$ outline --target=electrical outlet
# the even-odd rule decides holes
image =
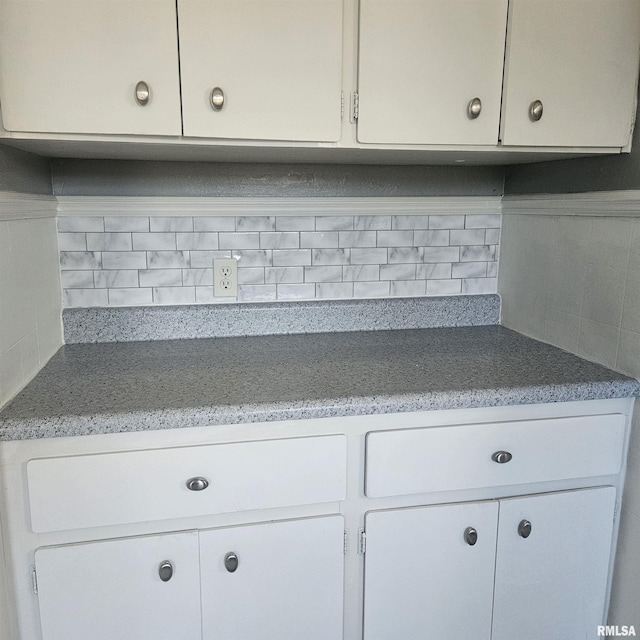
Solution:
[[[217,297],[237,297],[237,260],[232,258],[230,259],[214,259],[213,263],[214,271],[214,295]]]

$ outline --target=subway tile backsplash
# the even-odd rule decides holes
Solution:
[[[58,231],[64,307],[208,304],[235,302],[234,298],[215,298],[213,285],[213,260],[218,257],[238,259],[238,302],[260,301],[433,296],[495,293],[501,216],[497,214],[478,214],[456,215],[190,216],[59,216]]]

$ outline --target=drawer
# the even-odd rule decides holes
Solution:
[[[621,470],[626,418],[623,414],[604,415],[438,427],[374,432],[368,433],[366,444],[366,479],[365,492],[368,497],[379,497],[561,480],[617,474]],[[493,453],[505,451],[512,455],[508,462],[499,463],[492,459]]]
[[[28,488],[32,528],[36,532],[42,532],[120,524],[338,501],[346,496],[346,438],[341,435],[326,436],[87,455],[30,460],[27,465]],[[193,478],[204,478],[209,485],[203,490],[188,489],[187,482]]]

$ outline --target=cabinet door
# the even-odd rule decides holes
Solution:
[[[174,0],[3,0],[0,4],[0,37],[2,112],[5,129],[12,131],[67,133],[130,134],[156,134],[181,135],[176,16]],[[150,91],[150,101],[143,107],[136,102],[135,91],[139,81],[146,82]]]
[[[117,638],[141,640],[199,640],[201,636],[199,590],[198,542],[197,532],[190,532],[38,549],[35,554],[43,640],[113,640]],[[169,561],[173,568],[171,578],[164,582],[160,576],[160,565]]]
[[[507,7],[508,0],[360,0],[359,76],[358,80],[359,102],[357,137],[359,142],[417,144],[497,144],[498,137]],[[481,110],[477,118],[471,118],[468,112],[469,103],[477,97],[481,102]]]
[[[640,41],[640,3],[633,0],[510,0],[503,108],[502,142],[507,145],[599,146],[623,146],[628,142],[635,111],[635,97]],[[530,117],[530,107],[535,100],[542,103],[542,117],[536,121]]]
[[[368,513],[366,520],[364,640],[396,640],[400,638],[454,638],[458,640],[488,640],[491,635],[491,618],[498,506],[497,502],[483,502]],[[472,546],[465,539],[465,532],[469,526],[477,530],[477,542]]]
[[[612,486],[594,489],[501,500],[500,508],[495,586],[495,598],[492,640],[541,640],[584,640],[597,638],[597,625],[603,624],[616,492]],[[525,538],[519,534],[519,525],[524,520],[531,522],[531,534]]]
[[[344,524],[341,515],[303,520],[246,526],[200,532],[203,640],[261,640],[268,638],[283,640],[299,640],[303,638],[318,640],[337,640],[342,638],[343,618],[343,546]],[[224,565],[228,554],[234,554],[237,559],[236,569]]]
[[[184,132],[185,136],[298,141],[337,141],[341,134],[342,0],[178,0]],[[211,94],[216,87],[220,92],[220,109],[212,107]]]

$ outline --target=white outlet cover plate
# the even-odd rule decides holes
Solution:
[[[214,273],[214,297],[237,297],[237,260],[233,258],[228,259],[223,258],[219,259],[214,259],[213,263]],[[230,271],[229,275],[225,275],[228,268]]]

